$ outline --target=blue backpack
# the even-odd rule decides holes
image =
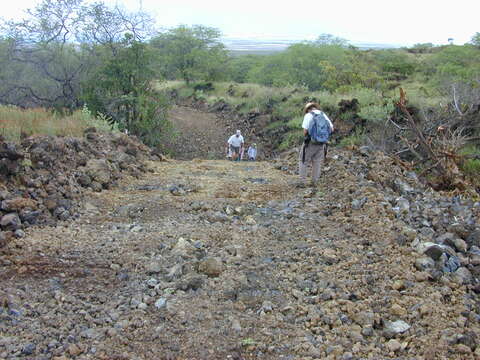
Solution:
[[[331,128],[329,122],[326,117],[326,115],[322,112],[318,113],[312,112],[313,117],[309,124],[308,133],[310,136],[312,144],[323,144],[327,143],[331,135]]]

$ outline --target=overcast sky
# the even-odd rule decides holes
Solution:
[[[352,0],[348,1],[336,0],[299,0],[295,1],[229,0],[104,0],[109,4],[117,4],[129,9],[138,9],[140,5],[155,17],[159,26],[166,28],[182,24],[189,25],[199,24],[219,28],[226,37],[254,37],[265,38],[314,39],[324,32],[355,42],[368,42],[410,45],[417,43],[431,42],[435,44],[446,44],[449,38],[453,38],[455,44],[462,44],[469,41],[476,32],[480,32],[480,24],[478,20],[480,1],[472,0],[441,1],[435,0]],[[22,16],[22,10],[35,6],[41,0],[21,0],[9,1],[3,0],[1,15],[6,18],[18,18]]]

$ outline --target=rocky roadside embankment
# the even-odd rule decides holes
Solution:
[[[356,177],[356,181],[350,187],[351,209],[355,211],[363,209],[366,203],[371,202],[372,196],[369,192],[362,191],[366,184],[375,185],[377,195],[383,196],[381,204],[388,212],[389,217],[398,220],[402,225],[398,229],[398,235],[394,240],[401,245],[408,244],[422,256],[416,260],[415,267],[426,272],[424,276],[429,279],[440,280],[445,273],[455,274],[456,278],[466,284],[475,284],[474,290],[480,293],[480,286],[473,278],[480,279],[480,230],[479,226],[480,212],[480,202],[476,202],[459,194],[436,192],[420,181],[415,172],[402,170],[393,159],[379,152],[373,154],[368,147],[363,147],[350,159],[343,160],[345,164]],[[296,172],[298,151],[294,150],[285,154],[276,167],[292,174]],[[340,156],[334,155],[333,162],[337,162]]]
[[[113,187],[124,172],[137,177],[146,171],[144,160],[153,159],[150,149],[133,138],[120,133],[114,134],[97,133],[93,127],[86,131],[83,139],[44,136],[26,138],[19,145],[0,140],[0,248],[13,238],[22,238],[26,227],[33,225],[53,225],[59,220],[65,220],[78,216],[78,208],[83,197],[90,191],[98,192]]]
[[[81,216],[50,226],[25,229],[26,236],[7,245],[0,260],[0,358],[53,359],[391,359],[477,359],[480,355],[480,311],[478,296],[479,203],[446,193],[436,193],[423,186],[414,174],[399,167],[391,158],[364,148],[355,153],[333,149],[319,190],[294,188],[297,151],[290,152],[276,162],[178,161],[148,163],[152,171],[138,179],[127,177],[118,180],[118,186],[101,192],[89,192]]]

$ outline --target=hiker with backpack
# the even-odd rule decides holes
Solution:
[[[243,150],[244,144],[244,139],[242,135],[240,130],[237,130],[235,134],[230,137],[227,142],[227,145],[229,149],[232,153],[232,157],[233,161],[240,161],[240,157]]]
[[[299,173],[302,187],[306,185],[306,179],[307,167],[311,162],[312,166],[312,185],[316,186],[319,180],[321,171],[321,167],[324,161],[326,153],[325,153],[328,141],[334,129],[332,122],[324,112],[320,110],[319,104],[314,102],[308,102],[304,108],[304,117],[302,125],[304,136],[304,141],[301,148],[299,158]]]

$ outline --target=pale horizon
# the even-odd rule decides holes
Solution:
[[[318,1],[306,0],[286,4],[270,1],[260,1],[245,0],[239,3],[228,3],[218,0],[195,1],[191,0],[104,0],[107,5],[117,5],[133,11],[141,8],[152,15],[160,29],[167,29],[182,25],[202,25],[219,29],[222,33],[222,38],[230,39],[289,40],[315,40],[320,34],[331,34],[353,43],[371,43],[409,46],[419,43],[447,44],[449,38],[453,38],[453,43],[460,45],[469,42],[474,34],[480,30],[476,17],[480,8],[480,4],[467,0],[458,0],[454,3],[442,4],[432,0],[422,1],[404,0],[399,8],[397,1],[366,0],[362,2],[350,1],[328,2],[318,5]],[[18,0],[13,3],[4,5],[2,9],[2,17],[8,19],[21,19],[25,9],[34,7],[40,0]]]

